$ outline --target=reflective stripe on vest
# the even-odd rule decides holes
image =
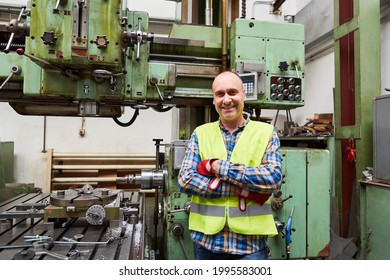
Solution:
[[[225,205],[217,206],[219,205],[210,205],[200,204],[192,201],[191,206],[191,213],[195,213],[200,214],[205,216],[224,217],[225,215]],[[252,216],[272,214],[272,210],[270,204],[265,204],[261,206],[257,204],[249,204],[245,212],[245,216]],[[233,218],[238,217],[242,217],[243,213],[238,207],[230,206],[229,209],[229,217]]]
[[[190,210],[191,210],[191,213],[195,213],[200,214],[205,216],[224,217],[225,215],[225,206],[219,206],[205,205],[192,202]]]
[[[269,235],[270,236],[277,235],[277,232],[272,214],[272,210],[268,201],[262,206],[251,201],[247,201],[247,209],[243,213],[238,207],[238,197],[234,197],[213,199],[209,199],[192,196],[191,211],[189,221],[189,229],[202,232],[206,234],[215,234],[221,230],[227,222],[232,231],[243,234]],[[241,163],[250,166],[260,165],[262,159],[259,155],[264,154],[265,150],[272,135],[273,127],[269,124],[253,121],[249,121],[238,140],[232,153],[230,161],[234,163]],[[217,122],[206,124],[197,128],[196,132],[197,134],[201,159],[214,158],[227,159],[227,154],[226,149],[218,121]]]

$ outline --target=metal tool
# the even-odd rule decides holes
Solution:
[[[49,243],[38,241],[30,245],[24,246],[25,247],[30,246],[28,247],[33,247],[27,250],[23,250],[14,255],[16,256],[12,259],[17,260],[30,260],[35,258],[36,256],[47,255],[57,259],[63,260],[67,260],[70,259],[66,256],[47,250]]]
[[[73,258],[77,257],[81,255],[87,254],[91,251],[89,250],[76,250],[78,249],[69,251],[67,255],[71,258]]]
[[[48,241],[52,240],[52,237],[50,236],[43,236],[37,235],[35,236],[24,236],[24,239],[26,243],[31,243],[39,241],[43,242],[44,241]]]
[[[33,250],[36,256],[45,255],[47,255],[57,259],[63,260],[67,260],[69,259],[68,257],[45,249],[46,246],[40,242],[37,242],[33,244]]]
[[[53,241],[53,245],[54,244],[58,246],[71,246],[75,245],[80,246],[106,246],[113,240],[111,239],[106,240],[108,241],[100,242],[90,242],[72,241],[71,237],[66,239],[70,241]]]
[[[31,244],[18,244],[16,245],[0,245],[0,250],[7,249],[13,249],[26,248],[33,247],[33,245]]]
[[[292,218],[295,206],[293,206],[290,214],[287,221],[285,229],[285,235],[286,253],[286,258],[288,259],[290,258],[291,250],[290,252],[291,235],[294,230],[292,227]]]
[[[42,251],[35,251],[35,254],[36,256],[47,255],[57,259],[64,260],[68,260],[69,258],[63,255],[58,254],[47,250],[48,249],[42,249]]]

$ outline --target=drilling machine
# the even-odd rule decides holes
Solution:
[[[207,25],[173,24],[168,38],[149,32],[149,16],[146,12],[130,11],[122,1],[72,0],[31,0],[26,6],[9,9],[15,15],[1,29],[2,40],[0,58],[0,101],[7,102],[18,113],[22,115],[97,117],[113,118],[119,125],[127,125],[119,122],[123,107],[128,106],[135,110],[135,117],[139,109],[150,108],[163,112],[173,107],[180,108],[184,114],[192,114],[190,118],[179,120],[183,133],[170,143],[165,145],[164,161],[153,170],[144,170],[139,174],[130,174],[117,180],[125,183],[141,185],[141,189],[156,189],[156,220],[163,225],[163,254],[165,259],[192,259],[192,246],[188,231],[188,214],[190,210],[190,198],[177,190],[177,174],[183,159],[189,135],[198,124],[215,120],[216,114],[211,110],[212,100],[211,83],[217,74],[225,70],[234,71],[242,77],[247,96],[246,109],[256,119],[260,119],[260,109],[288,110],[304,106],[304,70],[305,55],[304,28],[300,24],[240,18],[232,19],[228,25],[227,1],[220,1],[220,26]],[[292,237],[290,258],[302,258],[313,257],[329,242],[329,218],[330,158],[328,150],[282,148],[284,180],[281,192],[273,196],[272,204],[278,229],[283,232],[291,206],[295,204],[294,223],[298,235]],[[281,235],[268,240],[272,251],[270,258],[285,259],[285,243]]]

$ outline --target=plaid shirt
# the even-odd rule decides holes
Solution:
[[[178,178],[178,187],[180,191],[192,195],[209,198],[216,198],[233,196],[236,186],[258,193],[272,193],[279,190],[282,178],[281,163],[281,158],[279,152],[280,142],[275,130],[267,147],[264,155],[260,155],[262,159],[261,165],[252,167],[234,163],[229,161],[235,145],[246,125],[250,120],[248,116],[244,115],[246,122],[235,131],[231,133],[224,128],[220,122],[221,133],[224,139],[227,151],[227,160],[218,160],[218,165],[215,172],[222,180],[220,186],[214,191],[208,188],[211,178],[200,175],[197,171],[197,167],[201,160],[196,132],[192,134]],[[201,232],[191,231],[190,235],[193,241],[205,248],[216,253],[245,254],[253,253],[263,249],[262,237],[255,235],[244,235],[232,232],[226,224],[224,229],[215,235],[205,235]]]

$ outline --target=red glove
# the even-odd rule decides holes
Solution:
[[[262,205],[268,200],[271,195],[272,194],[263,194],[247,191],[249,190],[243,189],[242,189],[240,194],[239,195],[239,208],[241,211],[245,211],[246,209],[246,200],[251,200],[258,204]]]
[[[203,160],[198,164],[197,169],[198,173],[204,176],[214,176],[214,171],[212,168],[212,162],[217,159],[213,158],[215,159],[207,159]]]
[[[217,159],[213,158],[215,159],[206,159],[202,161],[198,164],[197,169],[198,173],[204,176],[211,177],[209,176],[213,176],[214,178],[211,179],[209,186],[209,188],[213,190],[217,189],[222,179],[215,177],[214,173],[214,171],[212,168],[212,162]]]
[[[210,181],[209,186],[209,188],[212,190],[216,190],[219,186],[221,182],[221,179],[217,177],[215,177]]]

